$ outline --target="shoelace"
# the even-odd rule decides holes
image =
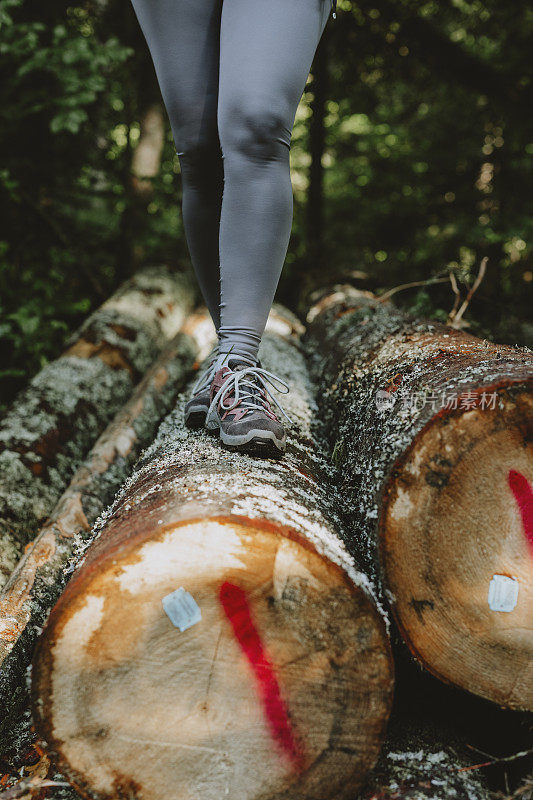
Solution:
[[[192,395],[194,396],[210,386],[215,373],[215,364],[218,354],[218,344],[213,347],[208,357],[209,359],[208,366],[199,375],[192,388]]]
[[[260,367],[247,367],[232,372],[227,376],[219,389],[214,396],[209,409],[209,415],[219,402],[221,407],[225,411],[229,411],[239,406],[244,407],[246,412],[258,410],[269,413],[265,401],[271,401],[292,425],[292,421],[280,404],[273,396],[268,388],[267,383],[280,392],[286,395],[290,390],[288,384],[278,376]],[[234,401],[230,404],[225,406],[224,401],[230,392],[234,394]]]

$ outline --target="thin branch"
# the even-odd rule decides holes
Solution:
[[[456,314],[461,300],[461,296],[454,273],[450,272],[449,276],[451,285],[455,296],[454,304],[448,316],[447,323],[449,324]]]
[[[38,792],[44,787],[57,786],[69,786],[69,783],[49,780],[24,779],[15,784],[15,785],[0,793],[0,800],[18,800],[28,794],[32,795]]]
[[[511,794],[505,794],[501,792],[493,793],[491,796],[496,800],[532,800],[533,796],[533,775],[525,778],[524,782]]]
[[[431,284],[447,282],[449,277],[443,278],[432,278],[421,281],[414,281],[394,287],[386,292],[377,299],[377,302],[383,302],[401,290],[408,288],[431,285]]]
[[[514,754],[510,756],[497,758],[493,760],[470,766],[457,769],[458,772],[475,770],[483,767],[490,766],[502,763],[508,763],[533,754],[533,749],[523,751]]]
[[[452,318],[448,320],[448,324],[456,328],[460,327],[460,322],[472,298],[482,281],[485,275],[488,261],[488,257],[484,257],[481,262],[477,276],[472,286],[469,290],[463,303],[459,309]]]
[[[490,759],[495,759],[498,757],[481,749],[475,746],[466,743],[466,747],[471,750],[473,750],[478,753],[485,756]]]

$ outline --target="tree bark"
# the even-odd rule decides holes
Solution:
[[[150,98],[144,101],[140,115],[140,127],[139,138],[131,156],[131,171],[127,177],[126,188],[128,203],[121,220],[121,228],[123,235],[123,250],[128,252],[125,264],[131,262],[133,272],[146,260],[145,238],[142,234],[150,218],[148,207],[154,195],[155,179],[159,176],[164,147],[166,124],[164,108],[160,99],[153,99],[153,84],[151,80],[148,87],[138,87],[147,90]]]
[[[357,571],[340,538],[338,514],[313,425],[314,403],[293,317],[274,312],[260,353],[264,366],[290,381],[291,391],[284,406],[293,419],[285,458],[264,460],[226,451],[207,432],[191,432],[183,426],[184,394],[112,506],[95,527],[96,540],[53,611],[38,646],[33,667],[33,710],[45,750],[79,790],[96,798],[134,794],[155,800],[171,797],[283,799],[352,798],[377,757],[389,711],[392,685],[392,668],[384,620],[371,597],[365,577]],[[176,600],[174,614],[167,604],[170,596]]]
[[[159,422],[172,408],[192,369],[195,358],[206,349],[201,340],[205,330],[214,330],[207,313],[191,315],[183,329],[164,350],[148,371],[128,402],[100,437],[64,492],[46,523],[24,554],[0,595],[0,741],[6,736],[16,714],[27,699],[25,677],[26,668],[31,661],[35,642],[52,607],[57,600],[97,518],[129,475],[142,449],[151,443]]]
[[[390,304],[348,287],[341,287],[321,299],[309,312],[308,342],[312,373],[319,384],[320,405],[354,533],[352,541],[364,566],[378,582],[393,611],[400,633],[416,658],[436,676],[504,706],[525,710],[533,708],[533,643],[529,633],[533,595],[533,396],[533,355],[529,349],[496,345],[438,323],[411,319]]]
[[[0,470],[2,477],[0,492],[0,584],[4,582],[20,556],[23,546],[37,533],[91,445],[131,394],[133,387],[164,346],[177,332],[194,300],[194,293],[189,275],[154,267],[142,271],[119,289],[116,294],[91,316],[71,339],[67,350],[61,357],[45,366],[18,397],[0,425]]]
[[[164,143],[165,127],[165,121],[163,108],[160,102],[152,103],[145,109],[140,122],[140,136],[132,157],[131,171],[132,175],[131,180],[133,191],[138,197],[142,205],[146,204],[153,195],[153,179],[159,174]]]

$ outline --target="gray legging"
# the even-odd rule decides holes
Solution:
[[[181,168],[183,193],[182,213],[188,248],[200,287],[219,335],[220,351],[256,357],[286,255],[292,225],[293,201],[289,157],[290,142],[294,120],[315,52],[331,10],[331,0],[131,0],[149,47],[172,129]]]

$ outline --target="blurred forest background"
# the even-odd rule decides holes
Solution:
[[[337,19],[329,18],[297,116],[291,153],[295,206],[293,235],[277,298],[303,313],[311,289],[338,280],[383,291],[407,282],[427,282],[396,293],[395,300],[421,315],[445,319],[454,302],[450,272],[464,294],[472,284],[482,259],[488,257],[488,270],[466,314],[472,332],[503,342],[533,345],[532,169],[533,165],[533,6],[520,0],[339,0]],[[2,229],[0,239],[0,407],[49,359],[59,355],[69,332],[144,260],[189,263],[181,220],[179,165],[148,52],[129,1],[0,0],[0,191]]]

